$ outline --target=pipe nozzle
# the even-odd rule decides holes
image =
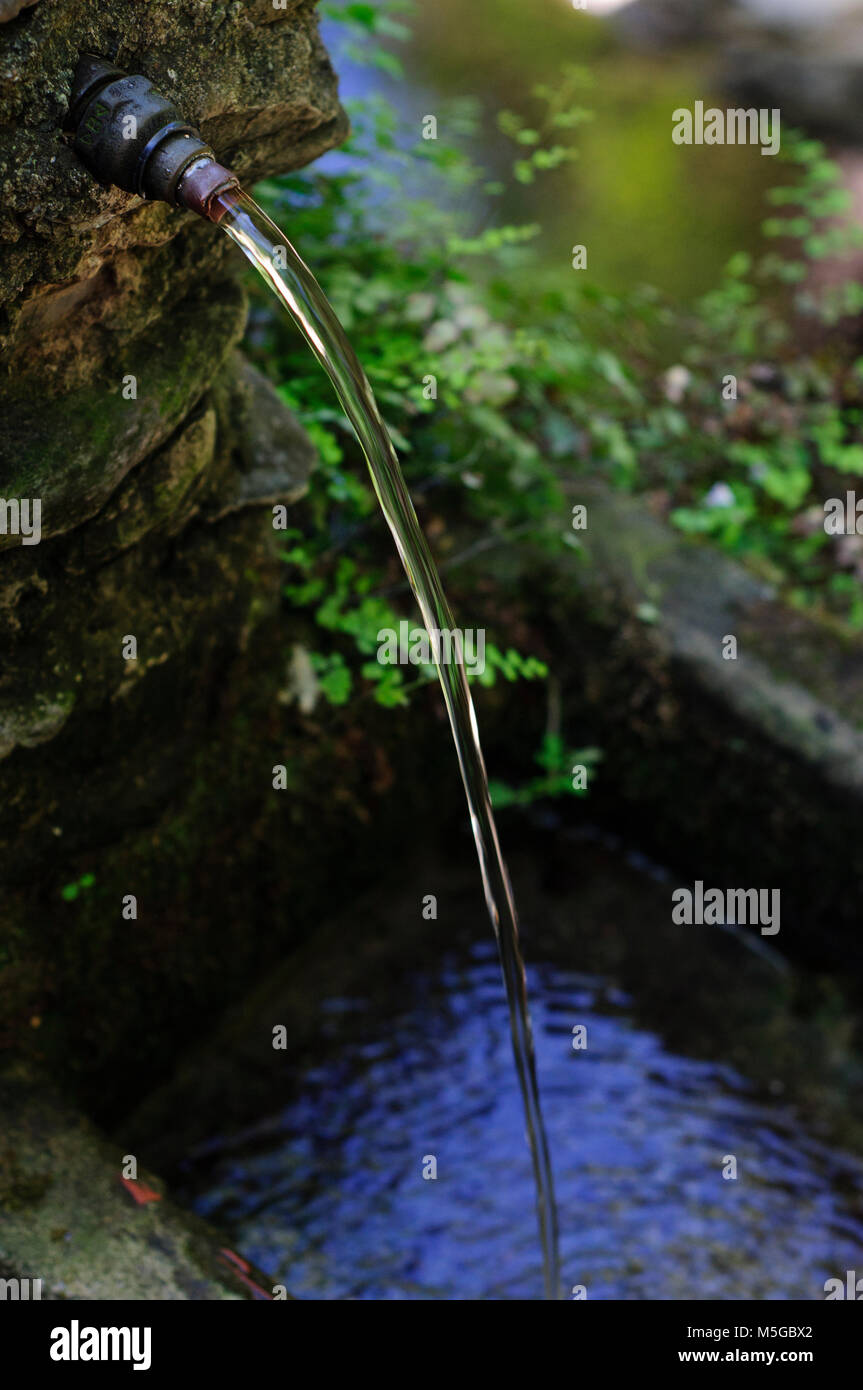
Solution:
[[[94,54],[81,56],[74,78],[67,124],[73,135],[73,148],[97,179],[145,197],[184,207],[208,217],[210,203],[216,194],[240,185],[236,177],[216,162],[215,155],[194,127],[184,122],[178,109],[157,91],[148,78],[140,75],[130,76]]]

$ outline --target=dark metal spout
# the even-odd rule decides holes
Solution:
[[[218,221],[224,210],[220,212],[214,206],[218,196],[232,189],[240,189],[239,181],[236,176],[213,159],[205,157],[186,167],[177,189],[177,203],[211,221]]]
[[[74,78],[66,127],[73,133],[73,148],[97,179],[146,198],[162,200],[174,206],[184,206],[207,218],[211,198],[240,182],[217,162],[213,151],[193,127],[184,122],[178,109],[155,89],[149,79],[140,75],[128,76],[99,56],[87,54],[81,56]]]

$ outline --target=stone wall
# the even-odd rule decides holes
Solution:
[[[61,130],[77,55],[86,49],[154,80],[246,183],[303,165],[343,139],[348,129],[311,0],[291,0],[280,10],[268,0],[40,0],[2,8],[0,32],[0,498],[41,500],[41,542],[25,546],[20,535],[0,533],[0,1045],[29,1052],[52,1069],[81,1077],[101,1096],[107,1068],[131,1079],[167,1057],[173,1035],[190,1026],[233,950],[237,970],[254,959],[254,947],[237,945],[245,914],[214,916],[277,851],[255,822],[272,762],[285,760],[277,718],[290,639],[278,616],[280,572],[270,507],[300,497],[314,458],[310,445],[271,387],[237,355],[246,315],[238,252],[211,227],[186,214],[97,184],[74,156]],[[124,896],[138,896],[138,919],[121,916]],[[127,636],[137,640],[137,660],[122,658]]]

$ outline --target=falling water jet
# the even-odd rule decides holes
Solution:
[[[454,619],[404,481],[398,459],[365,374],[329,302],[308,267],[281,231],[240,187],[238,179],[216,162],[214,153],[145,77],[128,77],[99,58],[85,54],[76,73],[68,125],[74,133],[74,147],[97,177],[146,197],[158,198],[202,215],[227,234],[257,270],[292,317],[329,378],[362,447],[377,496],[428,633],[455,628]],[[524,1108],[535,1183],[546,1298],[560,1297],[557,1215],[550,1158],[540,1104],[524,967],[520,949],[517,911],[494,820],[473,702],[464,668],[460,663],[441,661],[437,647],[431,643],[463,781],[489,916],[496,936],[507,997],[514,1059]],[[134,117],[134,139],[123,135],[129,116]]]

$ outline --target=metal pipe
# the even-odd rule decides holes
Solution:
[[[86,54],[81,57],[75,75],[66,126],[73,136],[72,147],[96,178],[148,199],[162,200],[209,218],[212,199],[229,188],[239,188],[238,178],[218,163],[214,153],[193,126],[186,123],[175,106],[156,90],[149,79],[141,75],[130,76],[97,55]]]

